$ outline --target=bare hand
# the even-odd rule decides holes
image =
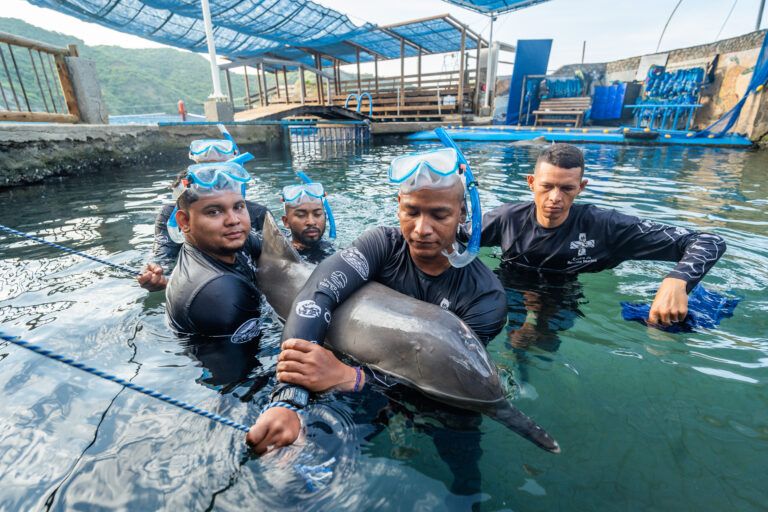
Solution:
[[[301,427],[301,423],[297,413],[289,409],[282,407],[272,407],[263,413],[256,422],[250,429],[246,436],[246,442],[257,454],[261,455],[273,448],[286,446],[295,442],[299,435]]]
[[[339,361],[332,352],[318,345],[305,340],[292,338],[283,342],[277,365],[277,377],[280,382],[298,385],[312,392],[321,392],[333,389],[344,391],[353,391],[357,373],[355,369]]]
[[[658,325],[667,326],[684,320],[688,312],[688,297],[686,291],[687,282],[680,279],[667,277],[663,280],[658,290],[650,309],[648,321],[649,325]]]
[[[153,263],[149,263],[142,274],[137,277],[137,281],[141,287],[151,292],[165,290],[168,281],[163,274],[163,270],[161,266]]]

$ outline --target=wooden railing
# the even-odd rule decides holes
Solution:
[[[80,119],[80,113],[65,59],[68,56],[78,56],[76,45],[71,45],[65,49],[2,32],[0,32],[0,102],[0,121],[19,121],[77,123]]]

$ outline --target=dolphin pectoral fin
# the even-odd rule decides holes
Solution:
[[[560,445],[540,426],[518,409],[507,402],[495,409],[486,413],[491,417],[541,448],[553,453],[561,453]]]

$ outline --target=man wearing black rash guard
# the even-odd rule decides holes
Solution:
[[[583,154],[577,147],[566,144],[554,144],[541,151],[534,173],[526,178],[534,196],[533,202],[505,204],[486,214],[483,219],[482,246],[500,246],[502,250],[502,264],[505,268],[545,273],[576,274],[582,272],[595,272],[612,268],[627,260],[660,260],[677,262],[677,266],[662,281],[650,310],[649,324],[666,325],[683,320],[687,314],[688,294],[725,252],[725,242],[719,236],[661,224],[590,205],[573,205],[574,199],[585,187]]]
[[[197,174],[207,173],[199,181],[216,183],[213,187],[197,186],[194,179],[186,177],[175,186],[179,209],[175,216],[185,241],[180,250],[177,263],[166,287],[166,309],[172,327],[178,332],[211,336],[231,335],[233,342],[246,342],[257,334],[261,294],[256,285],[256,263],[261,251],[260,241],[251,231],[251,222],[239,182],[233,182],[228,173],[235,172],[221,164],[206,164]],[[245,169],[238,169],[247,176]]]
[[[335,248],[331,242],[323,237],[326,229],[327,217],[322,199],[312,196],[307,193],[301,193],[292,199],[290,189],[301,189],[306,185],[292,185],[284,188],[282,194],[284,205],[284,214],[282,218],[283,225],[289,230],[291,243],[303,260],[311,263],[316,264],[335,252]],[[315,186],[320,185],[315,181]],[[285,191],[289,191],[287,196]]]
[[[365,384],[365,373],[341,362],[329,351],[311,341],[322,342],[335,308],[367,282],[376,281],[407,295],[432,303],[455,313],[486,343],[502,330],[506,316],[504,291],[497,279],[478,259],[461,268],[453,268],[442,252],[451,249],[463,214],[464,187],[457,174],[439,178],[432,187],[420,187],[417,179],[412,189],[401,185],[398,213],[400,228],[375,228],[365,233],[347,249],[328,258],[318,266],[295,300],[284,330],[282,349],[277,367],[278,385],[272,395],[272,402],[251,429],[246,440],[257,453],[263,453],[272,447],[294,443],[300,428],[298,416],[291,408],[297,404],[296,397],[301,395],[299,386],[314,393],[328,390],[359,391]]]

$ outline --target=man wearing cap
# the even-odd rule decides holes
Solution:
[[[296,409],[306,405],[307,391],[320,392],[332,389],[343,391],[359,391],[365,386],[366,374],[341,362],[331,352],[314,342],[322,342],[334,310],[365,283],[376,281],[404,294],[439,306],[454,313],[465,322],[485,344],[503,328],[506,313],[504,290],[495,275],[477,259],[455,268],[443,251],[453,251],[458,226],[465,216],[464,199],[465,190],[464,179],[458,172],[456,152],[450,155],[429,153],[411,156],[404,169],[394,160],[390,172],[390,180],[401,185],[398,197],[399,228],[379,227],[367,231],[348,248],[321,262],[296,298],[284,329],[282,349],[277,366],[278,385],[273,393],[271,402],[247,435],[247,441],[257,453],[263,453],[271,447],[292,444],[298,436],[300,425]],[[452,449],[446,442],[437,447],[441,453]],[[339,286],[329,287],[329,282],[337,282]]]

